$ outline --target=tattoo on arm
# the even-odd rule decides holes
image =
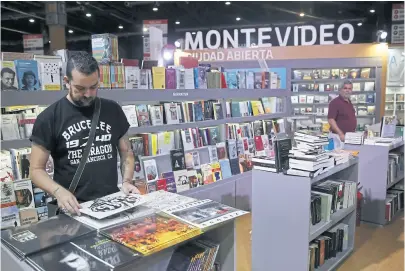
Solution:
[[[123,182],[132,182],[134,171],[134,157],[130,142],[128,136],[129,135],[124,135],[120,140],[119,148],[120,156],[120,164]]]

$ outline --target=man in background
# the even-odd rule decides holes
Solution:
[[[329,104],[328,113],[328,121],[330,125],[330,130],[335,136],[339,138],[342,143],[345,139],[345,134],[348,132],[355,132],[357,124],[357,118],[356,120],[355,110],[350,100],[351,95],[353,86],[351,81],[345,81],[342,88],[339,92],[339,96],[331,101]]]
[[[15,72],[11,69],[6,67],[1,70],[1,90],[16,90],[18,89],[14,86],[15,76]]]

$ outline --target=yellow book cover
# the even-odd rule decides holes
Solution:
[[[259,107],[258,103],[260,102],[256,101],[251,101],[252,105],[252,109],[253,113],[254,116],[258,116],[260,114],[259,111]]]
[[[219,162],[213,162],[215,163],[211,163],[212,171],[213,178],[214,182],[221,180],[222,180],[222,174],[220,164]]]
[[[157,134],[151,134],[151,138],[152,152],[152,156],[157,155],[158,145],[158,139]]]
[[[109,238],[145,255],[149,255],[156,252],[200,235],[203,232],[198,228],[166,215],[154,213],[156,214],[153,214],[134,219],[124,223],[101,230],[101,233]]]
[[[165,68],[163,67],[152,67],[152,71],[153,87],[155,89],[165,89]]]

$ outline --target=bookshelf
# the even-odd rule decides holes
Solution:
[[[388,185],[387,180],[389,153],[391,151],[395,151],[404,152],[404,142],[400,142],[389,146],[367,145],[355,145],[345,144],[344,148],[348,150],[359,150],[359,174],[360,186],[362,186],[361,192],[363,193],[363,203],[361,213],[361,221],[364,222],[382,226],[386,225],[388,223],[385,218],[387,189],[394,185],[404,178],[404,172],[398,174],[397,179],[392,183]]]
[[[256,170],[252,172],[252,228],[252,270],[259,270],[264,266],[271,266],[275,270],[308,270],[309,259],[308,254],[309,243],[325,231],[340,222],[348,224],[348,249],[337,254],[337,256],[326,261],[316,270],[333,270],[348,257],[353,250],[356,224],[356,205],[340,210],[332,214],[330,222],[321,222],[313,226],[310,223],[311,184],[328,179],[336,179],[353,181],[358,182],[358,159],[354,158],[348,162],[338,166],[327,172],[312,179],[305,177],[293,176]]]

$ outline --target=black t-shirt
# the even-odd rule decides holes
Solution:
[[[78,166],[87,141],[91,126],[91,121],[94,109],[94,105],[87,107],[78,107],[74,105],[65,97],[51,105],[38,115],[32,131],[31,141],[44,147],[50,152],[54,162],[54,175],[53,179],[67,189],[68,189]],[[125,115],[120,105],[114,101],[100,98],[101,102],[101,107],[99,121],[97,126],[96,135],[84,170],[75,192],[77,199],[82,202],[95,199],[118,191],[117,183],[118,179],[117,168],[118,143],[120,138],[128,131],[129,124]]]

